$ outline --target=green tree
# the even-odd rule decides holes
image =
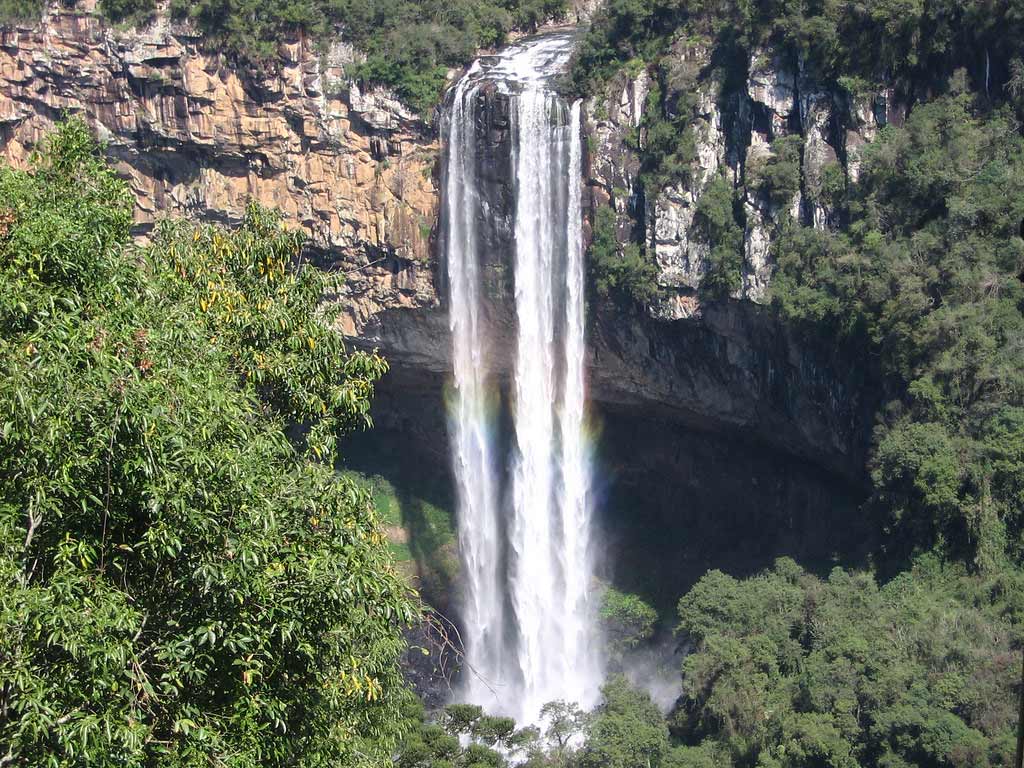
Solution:
[[[797,134],[776,138],[771,145],[771,153],[759,163],[748,163],[748,186],[757,189],[767,196],[776,209],[784,210],[791,204],[801,185],[801,157],[803,146],[803,138]]]
[[[635,243],[620,245],[617,234],[616,213],[612,207],[599,207],[594,215],[592,236],[587,261],[591,278],[598,294],[603,297],[611,296],[646,304],[656,299],[660,292],[657,283],[657,267],[647,259],[639,246]]]
[[[1020,597],[1021,572],[1011,571],[996,577],[968,576],[962,566],[946,565],[931,554],[881,588],[870,575],[835,569],[826,581],[805,572],[789,559],[780,559],[772,570],[742,581],[712,570],[679,602],[680,634],[695,645],[683,665],[683,700],[672,719],[672,732],[689,744],[700,745],[699,751],[674,755],[682,764],[713,765],[725,757],[734,764],[773,766],[837,766],[930,765],[934,766],[1007,765],[1012,755],[1016,720],[1013,691],[1019,671],[1016,664],[1024,605]]]
[[[631,687],[623,677],[613,677],[602,689],[602,702],[596,710],[586,732],[586,743],[579,753],[578,762],[581,768],[657,768],[670,749],[668,730],[663,717],[646,694]]]
[[[347,354],[317,309],[325,278],[314,271],[292,269],[300,239],[271,214],[253,207],[238,231],[184,224],[164,226],[152,247],[140,251],[131,243],[132,198],[127,188],[104,163],[83,124],[72,121],[51,136],[29,172],[0,168],[0,683],[0,759],[20,765],[310,765],[380,763],[399,734],[399,706],[407,694],[396,663],[403,646],[399,627],[415,618],[416,604],[395,574],[367,494],[331,471],[335,431],[367,420],[368,399],[385,363],[372,354]],[[290,443],[285,429],[301,422],[307,431],[300,445]]]
[[[503,768],[508,762],[495,747],[507,750],[518,749],[535,741],[535,733],[516,732],[513,719],[488,715],[479,706],[455,703],[449,705],[436,714],[436,723],[427,718],[422,705],[407,707],[405,711],[407,734],[396,750],[393,763],[400,768]]]
[[[609,586],[603,593],[599,613],[608,651],[613,660],[620,661],[623,655],[652,637],[657,619],[657,613],[654,608],[635,595],[622,592]]]
[[[903,127],[888,127],[866,151],[862,178],[847,191],[849,223],[836,233],[815,233],[798,226],[783,227],[776,245],[778,268],[772,296],[784,315],[812,334],[837,335],[849,354],[861,354],[891,393],[880,415],[870,467],[874,489],[873,506],[892,534],[886,547],[895,560],[937,544],[982,568],[996,568],[1021,551],[1024,523],[1015,484],[1014,449],[1002,453],[995,443],[1015,444],[1014,411],[1024,405],[1024,372],[1018,342],[1024,335],[1024,286],[1019,277],[1024,271],[1024,159],[1024,142],[1008,109],[979,115],[961,81],[954,79],[947,95],[916,108]]]
[[[725,297],[737,292],[742,285],[743,250],[744,246],[743,229],[737,221],[736,209],[737,205],[736,195],[730,182],[724,175],[718,175],[710,181],[698,200],[694,220],[695,236],[708,246],[707,269],[701,283],[701,288],[716,296]]]

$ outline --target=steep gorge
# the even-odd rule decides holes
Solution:
[[[702,245],[692,236],[693,209],[709,176],[723,168],[736,180],[776,134],[789,130],[804,136],[804,167],[821,169],[835,159],[847,174],[856,174],[856,150],[884,120],[898,117],[890,94],[854,107],[857,124],[840,119],[839,98],[803,81],[764,51],[749,64],[743,89],[725,90],[709,75],[708,50],[692,47],[678,50],[679,83],[698,95],[700,173],[690,186],[667,188],[652,201],[636,194],[637,158],[629,137],[639,127],[649,84],[644,73],[622,76],[586,108],[587,209],[610,203],[641,231],[624,224],[619,237],[646,239],[668,298],[642,310],[592,298],[586,367],[599,432],[599,474],[609,546],[605,566],[618,580],[641,585],[650,577],[637,565],[655,554],[673,597],[710,565],[750,572],[782,552],[812,563],[857,558],[868,544],[846,515],[859,497],[873,404],[865,373],[838,359],[835,350],[799,338],[762,305],[771,276],[769,246],[776,212],[762,200],[749,200],[743,290],[733,299],[707,301],[697,291],[703,266]],[[448,316],[435,240],[439,199],[437,131],[381,90],[365,93],[344,79],[344,66],[358,55],[341,44],[322,54],[302,38],[280,48],[281,69],[265,76],[235,71],[219,56],[202,51],[194,31],[162,21],[145,30],[108,29],[85,2],[73,10],[54,7],[40,25],[0,32],[0,138],[6,158],[21,163],[48,127],[65,111],[87,117],[136,192],[138,234],[145,237],[162,211],[216,221],[238,221],[250,196],[278,208],[309,233],[314,263],[347,273],[340,330],[356,345],[381,348],[393,367],[376,400],[376,430],[359,441],[397,444],[428,473],[447,475],[444,382],[451,368]],[[513,349],[509,103],[500,93],[487,93],[481,111],[486,194],[493,214],[480,231],[488,243],[484,282],[498,376],[510,375]],[[829,213],[804,190],[794,215],[819,224]]]

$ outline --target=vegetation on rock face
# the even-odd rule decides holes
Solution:
[[[695,239],[704,242],[709,248],[707,269],[700,286],[713,295],[727,297],[741,288],[744,238],[743,229],[737,221],[736,210],[739,206],[739,201],[732,185],[726,177],[719,175],[711,180],[698,200],[694,217]]]
[[[403,648],[399,626],[414,619],[416,604],[395,574],[367,492],[332,473],[336,431],[367,420],[369,396],[386,365],[374,355],[344,352],[338,337],[316,313],[325,280],[319,272],[291,268],[300,240],[273,215],[254,207],[238,231],[177,223],[161,229],[152,247],[139,251],[129,238],[133,202],[126,186],[105,166],[81,122],[62,125],[27,172],[0,167],[0,708],[0,760],[20,765],[210,765],[210,761],[238,766],[341,765],[381,762],[397,738],[405,691],[396,662]],[[297,445],[285,433],[289,423],[305,426]]]
[[[591,279],[600,296],[624,298],[642,304],[648,303],[658,295],[659,290],[656,282],[657,268],[646,258],[640,245],[636,243],[620,244],[616,233],[617,219],[615,209],[602,206],[595,211],[592,234],[587,257],[587,264]]]
[[[954,87],[953,93],[915,108],[903,128],[888,127],[867,150],[859,183],[851,186],[842,211],[847,224],[835,232],[790,227],[777,242],[778,273],[772,293],[784,315],[812,330],[844,338],[853,350],[870,349],[879,376],[890,384],[888,400],[880,415],[871,467],[875,508],[884,518],[895,556],[937,545],[985,570],[1021,561],[1024,527],[1024,302],[1024,232],[1024,143],[1016,119],[1007,107],[981,117],[972,107],[973,96]]]
[[[608,587],[603,593],[599,613],[608,655],[613,663],[621,662],[623,657],[652,637],[658,616],[654,608],[642,600],[639,596]]]
[[[866,571],[813,576],[786,559],[769,572],[742,581],[712,570],[679,603],[678,641],[693,649],[683,664],[683,695],[667,722],[667,737],[651,718],[645,732],[641,705],[614,743],[633,754],[633,764],[656,766],[1008,766],[1013,755],[1022,635],[1024,531],[1024,67],[1018,43],[1024,31],[1022,3],[737,3],[611,0],[586,37],[574,71],[578,92],[594,94],[617,72],[645,68],[653,86],[639,135],[628,140],[640,157],[640,193],[660,194],[671,184],[692,185],[698,168],[677,167],[702,116],[672,95],[687,88],[679,78],[681,51],[703,51],[727,142],[731,126],[751,127],[729,111],[746,90],[746,64],[754,54],[777,57],[778,66],[836,95],[831,111],[840,128],[856,125],[849,108],[879,88],[909,109],[905,122],[884,127],[870,145],[858,148],[858,172],[849,172],[845,155],[808,175],[806,148],[794,115],[770,128],[771,149],[751,151],[737,178],[713,177],[700,186],[693,235],[711,248],[702,292],[707,296],[731,294],[738,285],[747,216],[760,215],[773,234],[772,306],[796,331],[861,361],[881,396],[866,475],[872,489],[862,512],[877,524],[882,545]],[[825,210],[814,228],[807,219],[811,203]],[[805,216],[789,214],[799,194]],[[601,752],[603,764],[616,764],[612,753]]]
[[[700,50],[721,89],[718,106],[727,136],[736,92],[746,93],[746,62],[768,56],[801,78],[854,99],[880,87],[911,106],[906,125],[885,127],[873,143],[859,150],[859,174],[849,178],[835,161],[808,176],[803,140],[795,127],[774,127],[770,152],[750,150],[740,178],[717,176],[701,182],[691,235],[709,247],[701,289],[709,297],[733,295],[740,286],[747,218],[755,210],[774,235],[773,303],[785,318],[811,336],[840,339],[846,354],[861,356],[883,394],[869,472],[874,490],[869,510],[883,530],[887,568],[934,546],[981,569],[1020,561],[1024,544],[1024,451],[1024,370],[1019,347],[1024,336],[1024,146],[1019,123],[1024,116],[1024,63],[1015,44],[1024,31],[1024,6],[1014,0],[996,3],[883,3],[762,4],[611,0],[586,36],[574,70],[580,92],[593,92],[620,67],[646,66],[652,85],[636,148],[641,158],[643,194],[658,194],[663,185],[700,177],[684,168],[694,124],[701,119],[688,104],[692,76],[684,59]],[[816,229],[789,214],[798,195],[826,213]],[[615,250],[597,221],[595,270]],[[631,275],[654,267],[640,254]],[[839,100],[834,108],[834,119],[852,121]]]
[[[803,147],[802,137],[798,135],[779,136],[772,142],[770,154],[748,160],[747,171],[747,184],[749,188],[764,194],[773,206],[780,211],[785,211],[792,203],[801,188],[801,159]]]
[[[325,42],[339,35],[365,54],[367,59],[349,74],[362,81],[391,86],[406,103],[425,114],[435,106],[443,89],[448,68],[466,65],[480,49],[500,45],[512,29],[533,31],[542,23],[565,13],[566,0],[341,0],[171,0],[170,13],[176,19],[190,19],[203,34],[206,47],[225,52],[245,66],[274,66],[281,43],[302,34]],[[101,0],[100,11],[111,21],[143,21],[157,9],[154,0]],[[0,0],[0,22],[39,18],[45,3],[41,0]]]
[[[673,90],[672,103],[668,102],[661,85],[654,80],[647,97],[639,129],[633,137],[631,143],[634,149],[641,151],[642,161],[640,179],[647,190],[653,192],[673,183],[690,181],[694,171],[693,164],[696,157],[695,135],[690,119],[693,104],[692,93]]]
[[[0,0],[0,24],[7,22],[12,22],[31,21],[39,18],[41,14],[43,5],[39,0]]]

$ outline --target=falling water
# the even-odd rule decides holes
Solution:
[[[571,47],[571,37],[557,34],[511,47],[506,54],[477,63],[454,90],[445,128],[447,149],[445,212],[455,393],[451,431],[458,492],[459,537],[464,575],[463,622],[470,671],[463,689],[464,698],[527,722],[535,722],[545,701],[567,699],[589,705],[595,698],[601,667],[592,629],[589,459],[585,434],[584,329],[580,107],[567,104],[550,86],[550,75],[565,66]],[[499,471],[486,353],[478,221],[490,213],[478,182],[476,103],[485,86],[511,98],[512,164],[515,197],[514,262],[516,345],[510,395],[514,429],[507,474],[511,488],[499,493]]]
[[[478,195],[476,146],[473,111],[477,90],[467,78],[456,87],[446,127],[448,150],[444,204],[450,305],[449,324],[453,340],[453,371],[455,394],[452,421],[452,451],[458,497],[459,545],[464,583],[462,618],[465,628],[465,643],[473,674],[467,675],[467,697],[480,702],[488,686],[499,684],[503,660],[504,600],[503,578],[500,567],[502,548],[496,492],[496,469],[492,455],[492,430],[481,309],[477,227]]]

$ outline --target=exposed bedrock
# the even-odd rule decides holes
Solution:
[[[343,327],[353,331],[366,315],[384,308],[420,306],[435,301],[431,272],[431,234],[437,213],[436,167],[439,147],[435,131],[382,88],[365,92],[344,77],[347,69],[360,55],[341,42],[325,51],[302,36],[279,46],[277,69],[262,73],[233,68],[223,55],[204,49],[197,31],[161,16],[143,28],[110,27],[98,14],[95,0],[81,0],[72,8],[53,3],[40,23],[0,27],[0,156],[17,165],[27,165],[32,151],[63,114],[81,117],[93,128],[136,197],[135,233],[144,239],[159,218],[182,215],[210,222],[239,223],[250,199],[281,211],[288,222],[305,230],[314,250],[341,271],[362,270],[345,291]]]
[[[586,107],[588,208],[612,203],[622,216],[621,238],[644,243],[667,298],[653,307],[630,309],[593,298],[590,305],[588,366],[591,398],[602,430],[598,444],[612,541],[628,552],[630,538],[614,524],[615,518],[678,525],[676,558],[721,550],[721,563],[752,547],[809,555],[814,538],[822,556],[855,550],[829,534],[829,523],[860,493],[873,401],[861,371],[827,347],[802,342],[764,307],[773,269],[770,245],[780,216],[796,216],[813,226],[828,226],[831,213],[815,187],[834,164],[855,179],[864,147],[882,125],[903,118],[891,92],[849,99],[819,87],[765,50],[752,56],[743,88],[721,89],[706,47],[690,42],[675,52],[677,66],[667,87],[691,89],[699,168],[690,182],[644,197],[632,142],[650,86],[647,73],[623,74]],[[347,274],[344,288],[328,299],[341,307],[337,328],[357,346],[380,349],[393,366],[375,406],[381,439],[397,439],[419,455],[425,472],[447,473],[443,386],[451,366],[443,264],[438,263],[439,151],[437,127],[412,114],[383,89],[365,93],[345,78],[345,67],[359,56],[341,44],[323,52],[304,39],[281,46],[279,69],[263,76],[234,70],[221,56],[203,50],[194,31],[161,18],[145,29],[110,28],[89,0],[71,9],[54,6],[40,24],[0,29],[0,154],[20,165],[63,112],[82,116],[95,128],[136,195],[137,234],[145,238],[161,215],[183,215],[214,222],[238,222],[249,198],[282,210],[287,220],[309,233],[314,264]],[[706,303],[699,291],[707,247],[694,235],[693,212],[708,181],[717,172],[740,184],[752,159],[770,152],[774,137],[800,133],[807,183],[785,212],[755,194],[742,202],[747,221],[742,289],[730,300]],[[479,228],[488,246],[484,272],[488,339],[496,381],[507,380],[512,358],[511,181],[508,97],[486,90],[478,98],[476,130],[488,213]],[[580,1],[577,8],[583,17],[595,4]]]
[[[660,307],[633,310],[594,297],[590,304],[588,375],[592,401],[621,409],[631,409],[710,433],[719,432],[806,460],[853,486],[861,483],[872,403],[870,387],[857,367],[841,359],[832,347],[803,341],[777,320],[772,310],[746,298],[701,303],[694,292],[679,292],[666,301],[696,306],[696,312],[671,313]],[[478,223],[481,239],[487,244],[483,273],[489,360],[498,381],[507,379],[514,354],[512,256],[511,242],[513,221],[507,96],[483,89],[478,97],[476,126],[479,170],[487,212]],[[451,369],[447,311],[443,297],[444,269],[438,264],[435,283],[442,288],[437,304],[412,311],[390,308],[369,317],[353,337],[356,344],[382,349],[396,367],[442,377]],[[630,184],[635,172],[631,155],[625,151],[613,156],[591,152],[590,205],[603,204],[602,188]],[[613,145],[612,133],[623,126],[590,123],[605,132],[597,141],[599,146]],[[627,89],[619,103],[631,102]]]
[[[699,311],[674,315],[655,308],[632,309],[593,297],[590,304],[588,374],[596,437],[598,495],[606,534],[605,573],[619,582],[652,594],[655,583],[644,583],[653,556],[668,587],[657,599],[667,601],[710,566],[742,571],[768,565],[774,557],[785,553],[813,565],[857,561],[873,546],[854,511],[863,494],[865,454],[874,404],[871,383],[830,345],[800,339],[766,307],[748,298],[699,303],[696,293],[679,292],[673,300],[694,303]],[[385,351],[394,368],[380,388],[371,443],[392,445],[392,462],[447,473],[447,427],[444,390],[451,366],[447,311],[442,289],[438,305],[418,310],[389,309],[370,317],[353,342]],[[510,238],[512,219],[506,96],[484,89],[478,98],[476,127],[479,169],[490,205],[478,228],[488,247],[484,265],[486,348],[505,414],[511,406],[508,384],[514,353]],[[588,204],[603,204],[602,184],[630,184],[633,158],[625,150],[613,161],[592,152]],[[438,266],[437,285],[444,286],[443,264]]]

